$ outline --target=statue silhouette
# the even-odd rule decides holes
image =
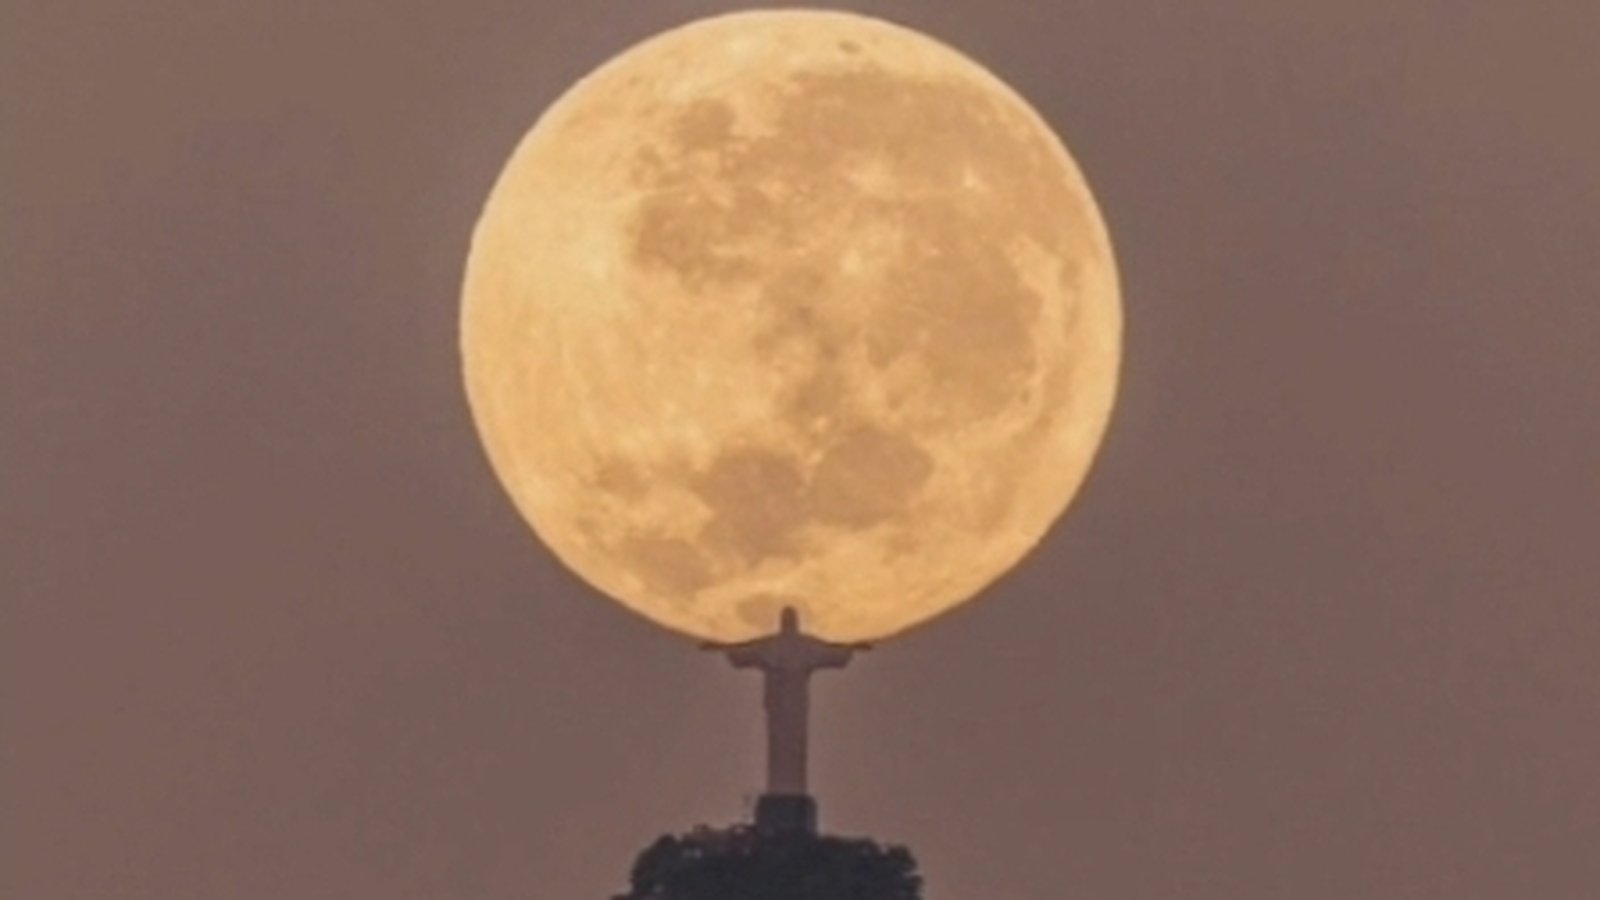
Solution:
[[[790,606],[782,611],[779,632],[768,637],[735,644],[705,643],[703,649],[724,653],[736,669],[759,669],[765,677],[764,700],[767,721],[768,779],[766,793],[758,809],[758,825],[775,830],[815,830],[815,809],[808,793],[807,774],[809,683],[813,671],[845,668],[855,653],[871,649],[871,644],[841,644],[824,641],[802,632],[798,612]]]

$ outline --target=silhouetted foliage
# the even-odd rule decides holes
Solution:
[[[682,836],[663,836],[639,857],[632,872],[632,891],[613,900],[920,900],[922,881],[911,853],[903,847],[883,847],[872,841],[802,835],[766,836],[747,826],[723,830],[701,828]]]

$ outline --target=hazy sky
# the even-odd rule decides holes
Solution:
[[[1600,869],[1600,121],[1600,5],[1489,0],[901,2],[854,5],[921,28],[971,53],[1018,87],[1063,132],[1094,184],[1118,245],[1128,313],[1126,381],[1109,442],[1082,500],[1031,561],[979,603],[820,681],[815,779],[827,825],[911,844],[931,880],[930,900],[1587,899]],[[458,282],[477,209],[515,140],[572,79],[645,34],[731,5],[683,1],[0,2],[0,896],[22,900],[93,898],[595,898],[621,888],[634,853],[660,831],[734,819],[762,774],[758,683],[592,595],[537,545],[490,475],[462,398],[456,342]]]

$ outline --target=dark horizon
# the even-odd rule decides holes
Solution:
[[[1015,86],[1064,136],[1092,183],[1117,247],[1128,328],[1118,413],[1084,493],[1032,557],[977,602],[885,646],[815,684],[811,780],[826,829],[912,847],[935,900],[1077,898],[1268,900],[1586,898],[1600,880],[1600,414],[1600,127],[1592,113],[1600,7],[1426,0],[1171,5],[881,2],[831,4],[916,27],[971,55]],[[578,583],[527,531],[483,459],[461,385],[456,308],[468,235],[514,142],[575,78],[649,33],[738,6],[709,0],[582,4],[483,2],[127,6],[0,0],[0,896],[19,900],[118,897],[602,898],[622,885],[634,854],[656,834],[733,821],[762,783],[760,686]]]

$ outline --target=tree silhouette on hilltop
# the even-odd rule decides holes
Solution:
[[[904,847],[884,847],[872,841],[800,834],[771,835],[745,825],[725,830],[700,828],[686,835],[661,837],[636,860],[631,877],[632,890],[613,900],[920,900],[922,883],[912,856]]]

